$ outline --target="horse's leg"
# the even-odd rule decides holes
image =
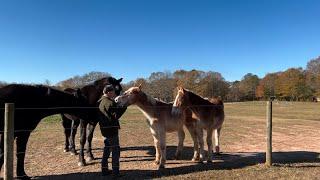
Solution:
[[[17,165],[16,170],[17,178],[20,179],[30,179],[26,174],[24,169],[24,165],[26,149],[27,144],[30,134],[30,132],[22,132],[24,133],[19,133],[16,137],[16,149]]]
[[[70,143],[69,148],[70,152],[72,155],[76,155],[77,153],[75,147],[75,138],[77,131],[78,126],[79,128],[80,120],[78,119],[74,120],[72,120],[72,124],[71,135],[69,139],[69,145]]]
[[[161,153],[160,158],[160,162],[158,170],[159,169],[163,169],[165,168],[166,158],[166,133],[165,128],[161,128],[160,130],[159,128],[159,132],[160,148]]]
[[[183,149],[183,145],[185,137],[185,132],[184,134],[183,125],[178,131],[178,138],[179,140],[177,149],[175,155],[175,159],[179,159],[181,157],[181,153]]]
[[[1,171],[4,161],[4,135],[2,132],[0,135],[0,171]]]
[[[187,124],[186,126],[191,136],[194,143],[194,154],[192,160],[192,161],[196,161],[199,160],[199,146],[197,134],[196,125],[192,124]]]
[[[85,122],[82,120],[80,120],[80,142],[79,159],[78,166],[85,166],[86,164],[84,157],[84,147],[86,140],[86,132],[87,122]]]
[[[69,150],[69,140],[71,132],[71,120],[67,118],[67,117],[62,114],[61,113],[62,123],[62,124],[64,128],[65,139],[65,143],[64,152],[68,152]]]
[[[215,130],[215,152],[218,156],[220,153],[220,137],[221,127]]]
[[[207,131],[207,140],[206,138],[208,149],[208,157],[207,162],[212,162],[212,152],[213,148],[212,141],[213,128],[208,128]]]
[[[203,161],[205,156],[204,153],[204,148],[203,133],[203,129],[199,127],[197,127],[197,135],[200,148],[200,156],[199,161],[203,162],[201,161]]]
[[[159,138],[158,134],[154,128],[154,127],[151,126],[150,129],[152,135],[154,140],[154,144],[156,153],[155,158],[155,162],[154,162],[157,166],[160,162],[160,145]]]
[[[94,124],[88,124],[87,131],[88,136],[87,139],[86,153],[87,159],[85,160],[90,161],[94,160],[94,157],[92,153],[92,141],[94,133],[94,129],[95,129],[97,123],[92,123]]]

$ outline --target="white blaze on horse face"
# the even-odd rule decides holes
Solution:
[[[178,91],[178,93],[173,104],[173,107],[177,107],[178,106],[178,102],[180,98],[179,95],[180,97],[180,93]]]
[[[178,91],[178,92],[173,105],[175,107],[181,107],[182,101],[181,103],[183,96],[184,98],[184,89],[183,88],[179,88]]]
[[[115,98],[115,102],[119,104],[121,106],[128,106],[128,99],[126,94],[122,94],[124,95],[118,96]]]
[[[180,108],[181,101],[180,103],[181,100],[181,97],[180,96],[182,95],[180,91],[181,90],[179,90],[174,102],[172,109],[172,115],[176,116],[181,114],[181,108],[180,110],[181,106]]]
[[[120,96],[118,96],[114,99],[116,103],[120,103],[120,100],[118,100],[122,97]]]

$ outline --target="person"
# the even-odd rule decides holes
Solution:
[[[119,119],[125,111],[127,109],[124,107],[118,107],[114,101],[114,99],[116,96],[115,91],[112,85],[106,85],[103,90],[103,94],[99,101],[99,107],[100,115],[99,122],[101,133],[104,137],[104,146],[103,155],[101,163],[101,168],[102,176],[110,175],[111,173],[115,177],[120,177],[120,164],[119,160],[120,156],[119,132],[120,126]],[[108,167],[108,161],[110,154],[110,149],[112,153],[112,172]]]

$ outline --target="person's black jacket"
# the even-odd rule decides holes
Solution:
[[[100,102],[99,107],[99,122],[101,133],[104,137],[111,137],[117,135],[118,135],[118,129],[120,129],[120,127],[119,118],[123,115],[126,110],[126,107],[122,107],[118,106],[117,105],[113,100],[103,95],[99,101]]]

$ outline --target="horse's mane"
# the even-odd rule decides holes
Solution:
[[[215,103],[213,103],[209,100],[208,99],[196,94],[193,92],[187,89],[184,90],[188,93],[188,94],[190,101],[194,103],[194,102],[198,102],[203,105],[211,105]]]
[[[88,84],[83,86],[83,87],[80,88],[82,92],[91,91],[88,89],[95,88],[96,88],[102,91],[103,88],[107,81],[107,83],[112,83],[109,81],[113,81],[111,80],[115,78],[112,77],[105,77],[101,78],[91,82],[91,83]]]
[[[31,85],[27,84],[9,84],[1,88],[0,89],[1,92],[1,89],[19,88],[24,89],[29,89],[44,90],[48,91],[48,93],[51,91],[62,92],[62,90],[61,90],[56,87],[49,86],[40,84],[35,84]]]
[[[211,99],[205,98],[204,98],[201,96],[196,94],[189,90],[185,90],[188,94],[190,102],[191,102],[196,105],[201,105],[210,107],[214,107],[220,109],[224,109],[224,105],[222,99],[219,97],[215,97]]]
[[[172,104],[173,106],[173,102],[167,102],[158,98],[150,97],[153,98],[158,102],[160,102],[166,104]],[[149,96],[150,96],[150,95],[149,94]]]
[[[108,75],[107,77],[103,77],[96,80],[91,81],[87,84],[82,87],[91,86],[96,86],[100,84],[104,84],[105,81],[108,81],[110,84],[110,80],[111,82],[114,78],[110,76],[110,78]]]
[[[56,96],[63,96],[67,94],[69,95],[73,95],[73,94],[69,92],[65,92],[55,87],[51,87],[46,85],[37,85],[19,84],[10,84],[0,88],[0,99],[5,102],[8,100],[12,100],[17,98],[19,99],[23,96],[28,99],[29,98],[35,97],[39,98],[53,95]],[[32,103],[34,102],[29,102]]]
[[[221,99],[217,98],[213,98],[211,99],[205,98],[187,89],[184,90],[188,93],[188,94],[190,101],[194,103],[197,102],[201,104],[202,105],[223,105],[223,103]]]
[[[148,101],[152,103],[152,104],[158,106],[169,105],[171,104],[162,100],[160,100],[157,98],[155,98],[150,95],[145,93],[146,92],[140,91],[142,93],[146,96]]]
[[[141,90],[141,89],[138,88],[140,87],[132,87],[132,89],[130,90],[135,91],[140,93],[152,104],[158,106],[166,105],[170,105],[170,103],[160,100],[157,98],[155,98]]]

